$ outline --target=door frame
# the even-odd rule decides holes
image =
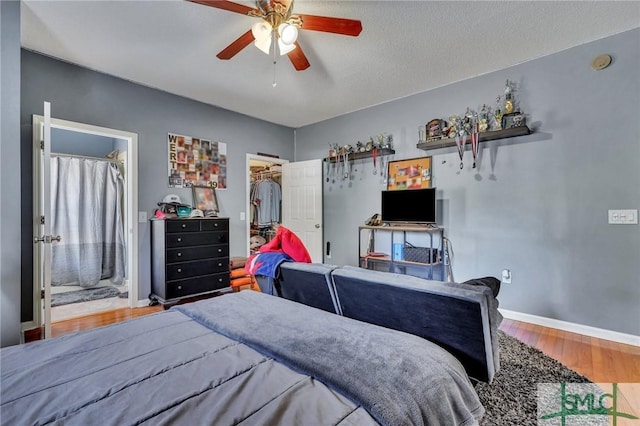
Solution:
[[[129,293],[128,302],[129,307],[138,307],[138,228],[137,222],[138,198],[138,134],[130,132],[59,119],[51,118],[51,128],[63,129],[69,131],[126,140],[127,146],[127,154],[125,162],[125,171],[126,205],[124,221],[125,230],[127,267],[126,274]],[[34,250],[33,269],[33,318],[31,322],[22,323],[22,331],[43,326],[42,309],[42,300],[40,296],[40,283],[38,279],[40,275],[41,261]],[[40,149],[44,120],[43,116],[34,114],[32,118],[32,145],[34,150]],[[37,205],[40,188],[37,192],[34,188],[34,218],[37,211]],[[34,236],[39,232],[39,222],[34,220]],[[34,177],[37,172],[35,161],[37,150],[34,154]]]
[[[246,167],[245,174],[246,178],[245,199],[245,235],[246,251],[245,249],[246,256],[250,256],[250,220],[251,202],[250,198],[251,192],[251,179],[250,177],[251,173],[250,164],[252,160],[272,163],[282,165],[289,162],[289,160],[266,156],[255,154],[246,153]]]

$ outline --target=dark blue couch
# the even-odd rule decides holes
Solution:
[[[462,363],[470,378],[490,383],[499,369],[498,327],[502,318],[497,309],[498,303],[491,289],[485,286],[433,281],[401,274],[375,271],[349,266],[339,267],[321,264],[283,263],[280,267],[278,279],[271,281],[272,290],[261,284],[261,290],[301,303],[361,321],[405,332],[422,337],[439,345],[454,355]]]

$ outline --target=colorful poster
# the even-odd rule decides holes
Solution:
[[[227,188],[227,170],[226,145],[225,143],[169,133],[168,138],[168,187],[211,187],[221,190]]]
[[[388,181],[387,190],[397,190],[414,189],[431,188],[431,157],[423,157],[406,160],[392,161],[388,163]]]

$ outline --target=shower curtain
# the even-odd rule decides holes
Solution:
[[[61,235],[62,242],[52,244],[51,284],[55,286],[64,285],[76,285],[84,287],[94,287],[103,279],[110,278],[113,283],[119,285],[123,282],[125,267],[125,250],[122,211],[123,180],[117,165],[109,161],[63,156],[51,158],[51,201],[52,235]]]

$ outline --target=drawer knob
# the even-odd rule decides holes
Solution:
[[[218,223],[214,223],[214,227],[218,227]]]
[[[181,242],[182,240],[183,239],[179,237],[178,239],[177,237],[177,242]]]
[[[220,247],[218,250],[218,253],[221,253],[223,251]]]
[[[187,225],[183,223],[181,226],[182,228],[186,228],[187,226]]]
[[[223,279],[221,278],[219,278],[219,282],[222,283],[223,281]]]
[[[178,285],[177,288],[178,290],[182,290],[182,286],[180,285]]]
[[[181,273],[182,271],[181,267],[180,269],[179,267],[177,270],[178,273]]]
[[[177,257],[181,257],[182,255],[181,251],[180,253],[179,251],[177,254]]]
[[[221,267],[224,265],[222,263],[218,263],[218,266]]]

